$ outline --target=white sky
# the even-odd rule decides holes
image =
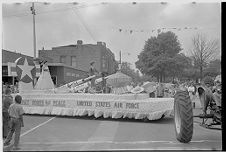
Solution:
[[[43,48],[48,49],[59,46],[64,45],[76,44],[77,40],[82,40],[84,44],[96,44],[97,41],[104,41],[108,47],[115,55],[117,61],[119,58],[119,51],[122,50],[122,60],[130,62],[134,68],[134,63],[138,60],[137,56],[142,50],[147,39],[157,35],[156,29],[163,28],[177,28],[177,29],[170,30],[177,35],[185,54],[187,54],[191,46],[191,38],[197,33],[202,33],[206,35],[208,39],[221,39],[221,7],[219,2],[213,3],[200,2],[193,4],[190,2],[185,3],[171,2],[167,2],[167,4],[163,4],[155,2],[139,1],[134,5],[132,1],[120,2],[108,1],[103,4],[100,2],[94,3],[82,1],[78,1],[77,5],[68,2],[66,3],[61,1],[61,3],[51,3],[47,4],[41,3],[35,3],[36,16],[36,45],[37,51]],[[33,20],[30,8],[32,4],[28,1],[25,3],[2,3],[2,43],[3,49],[19,52],[27,55],[34,56],[33,45]],[[186,27],[194,29],[183,29]],[[119,29],[123,29],[120,33]],[[132,34],[129,30],[133,30]],[[180,32],[178,28],[181,28]]]

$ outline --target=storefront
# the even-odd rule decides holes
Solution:
[[[11,85],[15,85],[18,81],[17,76],[8,75],[8,65],[2,65],[2,84],[7,85],[5,84]]]

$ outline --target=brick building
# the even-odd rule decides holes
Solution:
[[[68,66],[69,66],[85,71],[89,72],[90,62],[94,61],[95,63],[95,68],[100,72],[104,72],[108,74],[112,74],[116,72],[116,64],[115,57],[111,50],[107,48],[105,43],[103,42],[97,42],[97,44],[85,44],[80,40],[78,40],[76,45],[67,45],[65,46],[53,47],[52,50],[39,50],[39,58],[43,60],[46,60],[51,63],[62,63]]]
[[[39,50],[39,56],[37,60],[42,60],[47,61],[51,76],[56,86],[60,86],[66,83],[88,77],[88,73],[90,65],[90,62],[95,62],[95,67],[99,72],[103,72],[109,74],[116,73],[116,64],[115,57],[111,50],[107,48],[105,42],[97,42],[97,44],[85,44],[80,40],[78,40],[76,45],[69,45],[65,46],[53,47],[52,50]],[[13,84],[17,81],[17,77],[11,74],[9,70],[10,63],[14,63],[17,58],[21,57],[25,57],[33,59],[33,57],[28,56],[18,53],[5,50],[2,50],[2,77],[3,83],[8,82],[9,84]]]

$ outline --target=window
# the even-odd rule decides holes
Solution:
[[[60,63],[62,63],[66,64],[66,56],[60,56]]]
[[[102,67],[105,68],[106,68],[106,61],[105,56],[102,56]]]
[[[76,67],[76,56],[71,56],[71,66]]]

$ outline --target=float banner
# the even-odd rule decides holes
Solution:
[[[173,109],[174,99],[172,98],[146,98],[146,96],[136,96],[132,95],[128,96],[118,95],[99,95],[101,94],[96,95],[92,94],[80,95],[66,95],[54,94],[50,95],[46,94],[40,95],[32,94],[34,95],[26,95],[22,95],[23,99],[22,103],[25,113],[30,114],[42,114],[55,115],[78,116],[85,116],[85,115],[98,117],[102,116],[105,118],[111,117],[112,118],[119,118],[124,117],[139,119],[147,118],[150,120],[160,119],[163,116],[161,115],[168,116],[172,113]]]

